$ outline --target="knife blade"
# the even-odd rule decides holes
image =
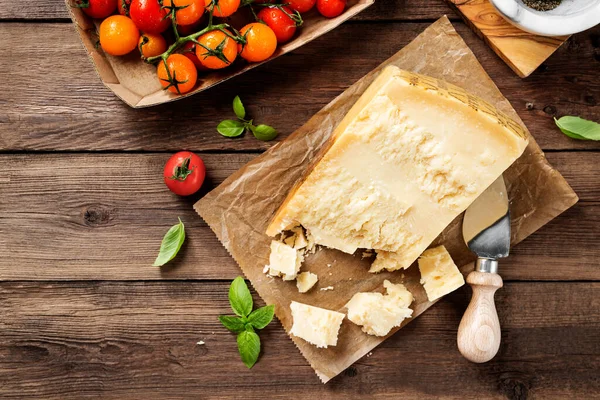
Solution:
[[[509,255],[510,247],[510,214],[508,197],[503,177],[501,176],[484,191],[466,210],[463,220],[463,236],[466,244],[478,257],[475,263],[475,270],[468,275],[466,280],[472,288],[473,294],[471,301],[462,319],[458,329],[457,342],[460,351],[468,360],[479,363],[486,362],[495,357],[500,345],[500,326],[494,302],[494,294],[503,284],[502,278],[498,274],[498,259]]]

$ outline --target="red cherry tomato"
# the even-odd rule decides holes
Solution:
[[[93,18],[101,19],[105,18],[109,16],[116,10],[117,6],[117,0],[82,0],[77,3],[78,7],[80,7],[84,13]]]
[[[258,18],[268,25],[272,29],[276,36],[278,43],[284,43],[290,40],[294,35],[296,31],[296,23],[291,16],[294,16],[294,11],[287,7],[264,7],[258,14]]]
[[[159,0],[132,0],[130,6],[129,12],[131,18],[141,32],[157,34],[163,32],[171,25],[171,21],[168,17],[168,11],[162,8],[158,1]]]
[[[313,8],[315,6],[316,0],[289,0],[287,5],[292,9],[301,13],[303,13],[307,12]]]
[[[188,151],[181,151],[170,157],[165,166],[163,174],[165,183],[169,189],[174,193],[181,196],[188,196],[198,191],[204,182],[206,172],[204,163],[200,157],[193,153]]]
[[[317,0],[317,8],[320,13],[324,16],[328,18],[333,18],[338,16],[343,13],[344,9],[346,8],[347,0]]]

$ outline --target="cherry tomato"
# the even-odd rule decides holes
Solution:
[[[163,6],[168,7],[174,6],[177,7],[183,7],[175,11],[175,15],[177,24],[184,26],[194,24],[199,21],[202,16],[204,12],[204,4],[203,0],[163,0]]]
[[[158,1],[159,0],[132,0],[129,9],[131,19],[140,30],[147,33],[153,33],[157,34],[163,32],[171,25],[171,21],[168,17],[168,11],[162,8]]]
[[[206,33],[197,39],[200,45],[196,45],[196,54],[202,65],[210,69],[222,69],[233,63],[237,56],[237,45],[236,41],[223,32],[218,30],[214,30]]]
[[[83,0],[78,2],[77,1],[77,6],[81,8],[84,13],[93,18],[102,19],[107,17],[115,11],[117,7],[117,0]]]
[[[187,36],[191,34],[199,31],[202,29],[201,25],[202,23],[203,15],[202,15],[199,21],[196,23],[189,25],[177,25],[177,29],[181,37],[182,36]]]
[[[144,33],[139,37],[138,48],[142,56],[146,58],[157,56],[163,53],[167,50],[167,45],[166,41],[163,36],[159,34],[154,34]]]
[[[197,46],[195,42],[189,41],[184,44],[181,48],[180,53],[187,57],[187,58],[191,60],[199,71],[205,71],[209,69],[203,65],[196,54],[196,48]]]
[[[137,28],[130,18],[120,15],[114,15],[108,17],[101,23],[99,31],[99,36],[101,47],[107,53],[116,56],[124,55],[136,48],[140,36]]]
[[[296,22],[289,15],[294,15],[294,11],[287,7],[264,7],[258,14],[258,18],[268,25],[272,29],[276,36],[278,43],[284,43],[290,40],[296,32]]]
[[[240,29],[240,34],[245,37],[247,42],[243,45],[239,44],[238,49],[241,57],[251,62],[259,62],[268,59],[275,52],[277,45],[277,39],[275,34],[269,26],[261,23],[251,23]]]
[[[347,0],[317,0],[317,8],[320,13],[324,16],[328,18],[333,18],[338,16],[343,13],[347,3]]]
[[[188,151],[181,151],[170,157],[165,166],[163,175],[165,184],[174,193],[181,196],[188,196],[198,191],[204,182],[206,172],[205,165],[200,157],[193,153]]]
[[[235,13],[238,9],[240,5],[240,0],[205,0],[205,9],[209,10],[213,9],[213,16],[218,17],[227,17]]]
[[[308,12],[310,10],[315,6],[316,0],[291,0],[287,1],[289,7],[294,10],[299,12],[302,13]]]
[[[181,54],[172,54],[167,58],[166,63],[168,67],[168,73],[164,61],[159,61],[157,69],[157,73],[161,84],[166,89],[173,93],[183,94],[192,90],[196,83],[197,79],[197,71],[195,66],[190,59]]]
[[[118,9],[120,14],[125,16],[129,16],[129,12],[131,1],[132,0],[118,0]]]

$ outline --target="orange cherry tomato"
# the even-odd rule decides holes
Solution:
[[[242,28],[240,31],[241,36],[246,38],[246,45],[239,44],[238,47],[241,57],[250,62],[258,62],[266,60],[274,54],[277,46],[277,37],[270,27],[262,23],[250,23]]]
[[[124,55],[136,48],[140,35],[137,27],[130,18],[120,15],[113,15],[105,19],[100,25],[99,36],[101,47],[107,53],[116,56]]]
[[[163,0],[163,6],[168,9],[173,6],[178,7],[183,7],[175,10],[175,16],[177,24],[183,26],[190,25],[194,24],[199,21],[202,16],[204,12],[204,5],[203,0]]]
[[[160,82],[165,89],[173,93],[183,94],[192,90],[196,84],[197,78],[197,72],[196,68],[191,60],[181,54],[171,54],[166,61],[166,66],[163,60],[159,61],[157,72]]]
[[[228,36],[223,32],[219,30],[213,30],[202,35],[197,39],[200,45],[196,45],[196,54],[202,65],[210,69],[222,69],[233,63],[237,56],[237,44],[235,40]]]
[[[227,17],[235,13],[238,9],[240,5],[240,0],[205,0],[205,8],[208,10],[213,10],[213,16],[218,17]]]
[[[146,58],[157,56],[163,53],[167,50],[167,45],[166,41],[163,36],[159,34],[154,34],[144,33],[139,37],[138,48],[142,56]]]
[[[197,44],[191,41],[187,41],[181,48],[180,53],[182,54],[191,60],[199,71],[206,71],[209,69],[203,65],[196,54],[196,50]]]

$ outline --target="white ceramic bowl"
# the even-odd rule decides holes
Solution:
[[[534,10],[524,5],[523,0],[490,0],[492,4],[505,19],[514,25],[526,31],[536,34],[547,36],[557,36],[568,35],[580,32],[590,28],[600,23],[600,0],[563,0],[561,4],[556,8],[552,10],[543,12]]]

